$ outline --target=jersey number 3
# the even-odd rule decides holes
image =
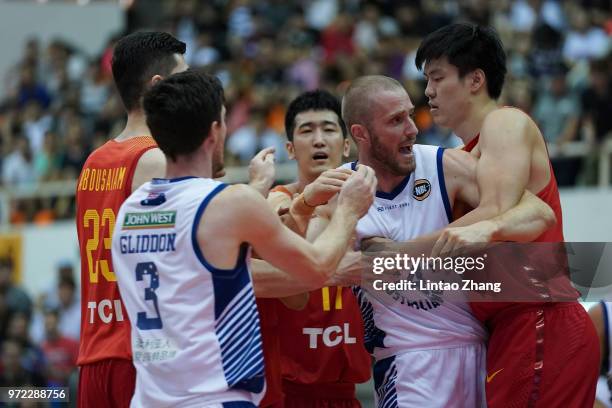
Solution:
[[[147,312],[138,312],[137,317],[137,327],[142,330],[146,330],[161,329],[163,326],[159,311],[158,300],[155,291],[159,286],[159,276],[156,265],[150,262],[137,263],[135,272],[137,281],[143,281],[145,275],[150,275],[150,283],[149,287],[146,287],[144,291],[144,300],[153,302],[156,317],[151,318],[147,317]]]

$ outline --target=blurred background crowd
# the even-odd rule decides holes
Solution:
[[[420,143],[455,147],[460,141],[446,130],[433,126],[424,95],[425,80],[414,64],[415,51],[424,35],[452,21],[470,21],[496,27],[506,47],[509,71],[500,103],[517,107],[531,114],[542,130],[554,158],[554,168],[560,186],[594,185],[597,175],[597,148],[612,135],[612,0],[387,0],[373,1],[351,0],[179,0],[133,0],[125,2],[125,30],[110,37],[102,50],[83,50],[63,39],[43,40],[33,36],[23,45],[23,53],[3,80],[7,91],[0,101],[0,186],[9,189],[25,188],[43,182],[75,180],[89,152],[119,133],[126,116],[113,86],[110,65],[113,45],[123,34],[141,29],[168,30],[187,44],[186,61],[193,67],[205,67],[221,79],[226,90],[228,134],[226,152],[226,167],[245,165],[259,148],[277,146],[277,162],[285,161],[284,113],[289,101],[305,89],[325,88],[341,96],[350,79],[366,74],[384,74],[402,81],[415,104]],[[2,344],[3,383],[7,382],[7,370],[17,353],[28,354],[25,372],[9,374],[47,373],[35,381],[66,382],[78,335],[78,294],[71,266],[58,267],[57,281],[43,299],[34,300],[1,276],[12,266],[6,261],[0,267],[0,337]],[[8,220],[14,225],[30,222],[41,224],[74,217],[74,196],[48,196],[43,198],[12,200]],[[579,140],[587,147],[583,155],[572,155],[568,146]],[[46,364],[47,371],[35,369]]]
[[[503,0],[499,1],[473,0],[445,1],[438,0],[382,1],[338,0],[283,1],[223,0],[200,2],[193,0],[169,1],[133,1],[126,11],[126,33],[143,28],[170,31],[187,44],[186,60],[192,67],[205,67],[223,80],[227,97],[228,119],[227,166],[245,165],[259,148],[276,145],[278,162],[285,160],[283,118],[286,104],[301,91],[322,87],[341,95],[348,81],[360,75],[377,73],[391,76],[403,82],[417,107],[416,119],[422,143],[454,146],[459,142],[453,135],[433,125],[426,105],[423,76],[414,65],[415,51],[424,35],[452,21],[467,20],[496,27],[507,49],[509,72],[501,103],[516,106],[533,115],[556,157],[555,168],[560,185],[594,184],[596,161],[590,156],[563,158],[564,148],[570,141],[583,140],[596,147],[612,129],[612,93],[611,68],[612,2],[605,0]],[[100,51],[77,49],[63,39],[43,43],[34,36],[24,45],[22,55],[4,80],[8,93],[0,103],[0,161],[2,186],[13,187],[44,181],[75,180],[88,153],[119,132],[126,117],[113,86],[110,64],[114,42],[125,33],[116,33]],[[71,198],[50,198],[12,202],[11,223],[30,221],[45,223],[52,219],[71,218],[75,209]]]

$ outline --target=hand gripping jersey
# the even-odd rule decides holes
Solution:
[[[242,247],[235,268],[228,270],[218,269],[209,264],[202,254],[197,239],[197,229],[207,205],[226,185],[210,179],[188,177],[169,180],[157,179],[140,187],[124,204],[119,212],[113,242],[117,277],[128,315],[132,323],[132,343],[134,364],[137,370],[136,388],[131,406],[158,407],[164,406],[183,407],[202,406],[240,401],[258,404],[264,389],[264,368],[259,321],[248,264],[249,249],[246,245]]]
[[[366,348],[379,360],[407,350],[441,349],[482,342],[485,338],[485,330],[473,316],[467,303],[449,302],[419,291],[399,291],[395,293],[395,303],[380,302],[375,295],[357,287],[356,292],[364,320]],[[356,230],[359,241],[371,237],[383,237],[398,241],[406,241],[443,228],[449,224],[451,208],[445,185],[442,162],[444,149],[432,146],[413,145],[416,166],[415,171],[410,174],[390,193],[377,192],[374,202],[366,215],[359,220]],[[356,162],[342,166],[355,168]]]
[[[78,364],[83,365],[106,359],[131,359],[131,350],[129,336],[130,325],[120,297],[111,255],[111,239],[116,221],[116,215],[122,203],[131,193],[133,175],[139,159],[147,150],[157,147],[152,137],[135,137],[122,142],[111,140],[93,152],[88,158],[78,179],[76,198],[77,215],[76,220],[81,260],[81,322],[80,345]]]

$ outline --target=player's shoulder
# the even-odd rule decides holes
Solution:
[[[103,144],[95,149],[88,155],[84,164],[84,168],[85,168],[96,162],[100,160],[105,160],[115,158],[115,156],[112,151],[112,141],[108,141]]]
[[[234,184],[232,185],[227,185],[218,193],[215,201],[217,205],[221,205],[225,208],[233,207],[239,207],[248,208],[259,202],[265,202],[263,196],[253,188],[245,184]]]
[[[149,178],[160,177],[165,173],[166,167],[166,159],[163,153],[159,148],[155,147],[151,147],[144,151],[138,160],[137,165],[138,170],[143,172],[150,176]]]
[[[528,114],[517,108],[510,106],[503,106],[488,113],[483,122],[483,132],[480,133],[482,138],[484,131],[497,129],[498,132],[502,132],[508,130],[516,129],[518,130],[531,128],[535,123]]]
[[[490,139],[499,140],[500,137],[507,141],[517,140],[523,142],[537,136],[537,127],[531,117],[520,109],[508,106],[504,106],[494,110],[487,114],[484,120],[480,134],[480,143],[485,143]]]

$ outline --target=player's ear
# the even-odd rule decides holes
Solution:
[[[348,158],[350,154],[351,146],[350,141],[348,137],[346,137],[344,138],[343,147],[343,157]]]
[[[217,121],[213,121],[208,135],[204,141],[204,144],[207,150],[213,149],[220,141],[222,128],[221,130],[221,123]]]
[[[350,132],[353,137],[353,138],[357,144],[363,143],[368,141],[369,137],[369,133],[366,127],[362,125],[358,124],[353,124],[350,128]]]
[[[155,75],[151,78],[150,82],[150,86],[151,86],[155,85],[158,82],[164,79],[163,78],[161,75]]]
[[[478,68],[470,73],[470,88],[473,93],[476,93],[485,86],[486,86],[486,76],[483,70]]]
[[[287,141],[285,145],[286,149],[288,153],[288,156],[290,160],[294,160],[296,159],[295,154],[295,150],[294,145],[292,141]]]

